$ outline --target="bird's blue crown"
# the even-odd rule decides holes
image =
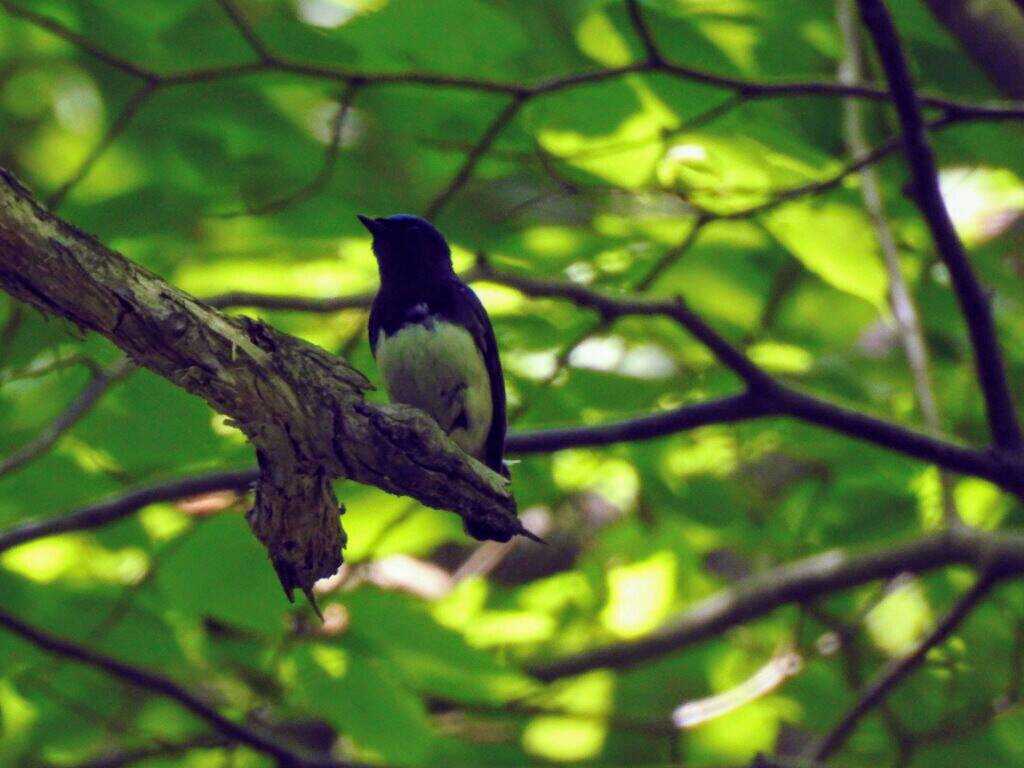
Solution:
[[[448,275],[451,271],[451,256],[448,244],[443,235],[427,220],[411,214],[398,214],[386,217],[375,218],[359,215],[359,220],[373,236],[373,250],[378,262],[382,280],[399,278],[405,280],[420,278],[429,279],[435,275]]]

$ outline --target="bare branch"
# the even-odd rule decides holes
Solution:
[[[235,4],[233,0],[217,0],[218,4],[250,48],[260,61],[268,63],[273,62],[274,59],[263,42],[256,34],[252,26],[241,11]]]
[[[942,432],[942,424],[931,378],[929,356],[915,302],[903,274],[896,238],[886,216],[881,184],[875,168],[869,165],[859,171],[862,198],[872,224],[887,272],[890,304],[914,385],[914,390],[925,426],[930,435],[939,436]],[[840,82],[860,83],[863,78],[861,59],[863,55],[854,0],[838,0],[837,17],[846,50],[839,74]],[[864,126],[863,104],[848,98],[843,104],[846,140],[852,156],[864,156],[870,151]],[[944,522],[948,524],[958,524],[959,518],[953,493],[954,478],[940,469],[939,478]]]
[[[492,121],[476,143],[467,154],[461,166],[449,183],[430,202],[425,209],[424,216],[429,219],[435,219],[450,200],[469,180],[477,164],[502,132],[514,118],[523,104],[523,99],[515,95],[500,113]]]
[[[469,77],[419,72],[369,72],[323,66],[273,57],[256,62],[180,72],[156,73],[143,69],[112,54],[52,18],[21,8],[10,0],[0,0],[0,6],[10,14],[42,28],[75,45],[88,54],[139,79],[168,87],[230,78],[272,71],[334,82],[357,82],[367,85],[419,85],[508,95],[523,100],[638,73],[659,73],[728,91],[746,99],[762,99],[812,97],[851,97],[876,101],[887,101],[892,97],[885,89],[823,81],[769,82],[732,77],[664,61],[645,62],[553,77],[530,84],[505,82]],[[1019,102],[976,104],[940,96],[922,95],[921,104],[961,120],[1024,120],[1024,105]]]
[[[213,734],[201,734],[196,736],[179,741],[164,743],[158,743],[148,746],[121,749],[114,751],[108,749],[105,754],[73,765],[46,763],[40,764],[40,768],[122,768],[151,760],[177,757],[194,750],[224,748],[232,746],[235,742]]]
[[[842,656],[844,676],[848,686],[855,691],[864,685],[863,659],[857,644],[857,627],[854,621],[846,621],[836,618],[817,605],[804,604],[802,608],[805,612],[838,636],[840,643],[839,652]],[[905,755],[911,752],[911,740],[903,723],[888,702],[883,702],[878,705],[879,714],[896,748],[898,754]],[[862,606],[857,612],[859,619],[870,610]],[[869,601],[865,604],[871,607],[876,601]],[[880,595],[884,594],[884,589],[879,591]]]
[[[903,143],[912,179],[914,198],[931,231],[938,254],[947,268],[971,338],[979,381],[984,394],[990,430],[995,444],[1006,451],[1021,452],[1024,442],[1006,377],[989,298],[972,271],[965,249],[957,234],[942,197],[934,156],[927,137],[926,128],[920,109],[923,100],[917,96],[895,27],[883,0],[859,0],[862,17],[872,36],[888,80],[903,131]]]
[[[645,293],[669,270],[678,263],[681,257],[691,250],[697,242],[705,226],[713,219],[709,216],[700,213],[695,219],[690,229],[682,240],[676,245],[666,250],[661,256],[632,288],[634,293]]]
[[[359,88],[357,82],[351,82],[343,90],[338,100],[338,106],[330,125],[330,133],[320,168],[310,181],[285,195],[234,213],[222,214],[224,218],[246,215],[263,215],[276,213],[290,206],[308,199],[315,194],[330,181],[339,156],[345,121],[349,114]]]
[[[626,8],[632,25],[644,49],[646,61],[650,66],[655,67],[661,66],[663,59],[650,30],[644,18],[640,3],[636,0],[626,0]]]
[[[507,438],[507,451],[520,454],[547,452],[571,447],[598,446],[625,441],[655,438],[686,429],[717,423],[729,423],[768,416],[789,416],[956,472],[983,477],[1018,495],[1024,494],[1024,461],[966,447],[816,398],[773,379],[680,301],[604,294],[581,284],[562,280],[542,279],[495,269],[486,259],[479,260],[476,267],[463,275],[466,280],[484,279],[511,287],[531,297],[562,299],[599,313],[603,328],[609,320],[625,316],[661,316],[677,321],[745,382],[751,392],[606,425],[512,433]],[[372,297],[368,295],[323,300],[243,294],[230,294],[211,300],[218,306],[253,306],[327,311],[365,306]]]
[[[480,264],[481,278],[492,280],[516,289],[532,297],[547,297],[564,299],[597,312],[606,320],[626,316],[663,316],[675,320],[715,355],[721,363],[732,370],[752,388],[766,389],[774,385],[770,378],[737,348],[724,339],[679,299],[667,300],[655,300],[602,294],[578,283],[560,280],[546,280],[508,272],[496,273],[488,265]]]
[[[153,503],[177,500],[215,491],[226,490],[245,491],[259,479],[259,470],[253,469],[210,473],[151,484],[60,516],[23,522],[0,533],[0,552],[30,541],[48,536],[100,527],[120,520]]]
[[[269,294],[243,291],[232,291],[203,299],[204,303],[217,309],[236,308],[258,308],[272,310],[297,311],[316,313],[332,313],[355,309],[365,309],[369,307],[374,297],[374,293],[363,293],[346,296],[319,298]]]
[[[321,759],[304,753],[292,746],[281,742],[264,732],[227,718],[210,705],[178,683],[158,673],[134,666],[35,628],[5,611],[0,610],[0,627],[44,651],[96,669],[138,689],[170,699],[205,722],[216,731],[231,740],[274,758],[283,764],[300,768],[356,768],[356,763]]]
[[[102,367],[88,355],[76,353],[63,355],[58,353],[46,358],[38,358],[28,365],[24,367],[0,371],[0,387],[7,383],[12,381],[41,378],[47,376],[53,372],[80,365],[84,367],[94,376],[102,373]]]
[[[908,655],[894,660],[865,687],[857,701],[838,723],[814,749],[811,758],[824,762],[845,743],[863,717],[882,703],[895,688],[922,663],[930,650],[945,641],[994,586],[995,580],[984,571],[984,565],[984,561],[973,563],[983,570],[975,583],[925,639]]]
[[[43,455],[52,448],[61,437],[84,417],[111,387],[132,372],[136,366],[124,358],[95,373],[87,385],[59,416],[52,421],[39,435],[0,462],[0,478],[11,473]]]
[[[607,444],[615,434],[631,439],[668,434],[672,423],[702,425],[711,423],[712,414],[728,422],[757,416],[782,415],[793,417],[952,470],[983,477],[1018,495],[1024,494],[1024,461],[965,448],[841,406],[827,402],[789,387],[771,377],[679,301],[623,297],[599,293],[583,285],[566,281],[546,280],[497,271],[482,262],[481,277],[515,288],[530,296],[559,298],[596,311],[605,319],[628,315],[668,317],[679,323],[747,384],[750,394],[760,401],[759,407],[740,399],[738,411],[736,400],[714,401],[707,407],[690,406],[614,425],[512,435],[507,440],[511,452],[547,451],[576,446]]]
[[[905,572],[921,572],[953,565],[968,565],[985,572],[992,581],[1024,573],[1024,536],[1016,534],[996,534],[967,529],[950,529],[944,532],[861,554],[848,554],[841,551],[826,552],[744,580],[707,598],[649,635],[639,639],[610,645],[530,667],[529,672],[543,680],[553,680],[600,668],[628,668],[718,635],[730,628],[759,618],[784,605],[809,602],[819,597]]]
[[[157,89],[157,84],[148,80],[129,98],[97,144],[93,147],[68,179],[49,195],[45,201],[46,206],[52,210],[57,210],[71,189],[83,180],[95,164],[112,144],[128,127],[140,109]]]
[[[576,447],[592,447],[657,438],[712,424],[735,423],[778,413],[769,402],[749,393],[744,393],[682,407],[666,412],[599,426],[552,429],[511,433],[506,440],[506,450],[511,454],[519,455],[551,452]]]
[[[159,75],[145,69],[110,52],[93,42],[83,35],[67,27],[56,20],[22,7],[8,0],[0,0],[0,5],[10,16],[19,18],[53,34],[107,65],[144,81],[152,83],[159,79]]]

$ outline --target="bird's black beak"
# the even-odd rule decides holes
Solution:
[[[362,224],[375,238],[381,229],[381,223],[379,219],[375,219],[358,213],[357,217]]]

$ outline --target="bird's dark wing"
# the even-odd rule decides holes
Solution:
[[[381,293],[379,291],[373,301],[371,307],[368,320],[368,334],[371,353],[376,357],[376,350],[377,340],[381,327],[382,322],[381,317]]]
[[[503,475],[508,474],[503,463],[503,458],[506,428],[506,398],[504,380],[496,339],[486,310],[473,290],[459,280],[454,280],[451,285],[453,296],[446,309],[451,318],[464,327],[471,333],[483,357],[489,379],[492,404],[492,419],[484,449],[484,461],[491,469]]]

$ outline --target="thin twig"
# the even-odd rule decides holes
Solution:
[[[990,431],[996,447],[1019,453],[1024,447],[1024,442],[1006,376],[989,298],[973,272],[963,245],[954,227],[941,193],[935,160],[921,112],[922,101],[916,93],[895,26],[883,0],[858,0],[864,22],[871,34],[887,77],[902,128],[904,150],[911,173],[913,197],[927,223],[940,258],[947,268],[971,338],[979,381],[984,395]]]
[[[161,743],[138,747],[115,750],[106,749],[103,755],[71,765],[45,762],[28,766],[28,768],[65,768],[124,768],[141,762],[178,757],[194,750],[223,748],[231,746],[233,742],[222,737],[210,734],[201,734],[180,741]]]
[[[231,291],[206,298],[202,301],[210,306],[218,309],[237,308],[256,308],[272,310],[298,311],[316,313],[333,313],[356,309],[365,309],[369,307],[374,297],[374,293],[363,293],[343,296],[320,298],[241,291]]]
[[[252,26],[232,0],[216,0],[237,31],[260,61],[269,63],[274,61],[274,57],[270,53],[263,41],[256,34]]]
[[[897,136],[885,141],[872,149],[854,158],[833,175],[827,178],[775,192],[768,200],[736,211],[720,214],[715,214],[717,218],[728,220],[746,219],[765,213],[784,204],[806,196],[818,195],[838,187],[848,178],[877,163],[897,151],[901,145],[901,137]],[[946,116],[934,120],[929,124],[931,128],[940,129],[954,124],[954,119]]]
[[[678,263],[681,257],[690,251],[696,244],[704,228],[712,219],[700,213],[695,219],[690,229],[682,240],[676,245],[666,250],[663,254],[631,289],[636,293],[645,293],[670,269]]]
[[[685,406],[665,412],[598,426],[561,428],[511,433],[506,440],[506,452],[516,455],[546,453],[576,447],[594,447],[653,439],[708,425],[734,423],[778,414],[768,402],[748,393],[743,393]]]
[[[208,724],[211,728],[231,740],[274,758],[283,764],[300,768],[355,768],[355,763],[323,759],[304,753],[297,748],[283,743],[265,732],[227,718],[210,705],[175,681],[158,673],[131,665],[34,627],[0,609],[0,627],[44,651],[96,669],[133,687],[172,700]]]
[[[44,454],[94,406],[113,385],[121,380],[134,370],[135,365],[125,357],[100,371],[95,373],[86,386],[59,416],[58,416],[37,436],[0,462],[0,478],[22,467]]]
[[[273,71],[334,82],[359,81],[367,85],[416,85],[508,95],[523,100],[638,73],[658,73],[731,92],[746,99],[762,99],[812,97],[850,97],[887,102],[891,97],[886,89],[824,81],[768,82],[723,75],[665,61],[643,62],[557,76],[527,84],[424,72],[370,72],[298,62],[279,57],[254,62],[178,72],[158,73],[141,68],[114,55],[52,18],[27,10],[8,0],[0,0],[0,6],[10,14],[47,30],[107,64],[145,81],[156,82],[166,87],[212,81]],[[962,120],[1024,120],[1024,105],[1019,102],[991,103],[970,103],[936,95],[922,95],[921,104]]]
[[[45,199],[46,206],[53,211],[58,209],[71,189],[84,179],[95,164],[112,144],[128,127],[141,108],[159,87],[155,82],[147,81],[129,98],[97,144],[93,147],[68,179],[64,182]]]
[[[863,687],[865,678],[863,667],[863,659],[857,644],[857,628],[854,621],[845,621],[831,615],[824,609],[816,605],[804,604],[803,611],[837,635],[840,641],[839,649],[843,662],[843,673],[848,687],[855,691]],[[881,702],[878,706],[878,711],[899,755],[907,755],[912,752],[911,740],[903,723],[888,702]]]
[[[41,360],[37,359],[27,366],[10,370],[0,371],[0,387],[13,381],[41,378],[54,372],[78,365],[82,365],[94,375],[100,374],[102,370],[101,366],[88,355],[75,353],[62,356],[58,354],[49,359]]]
[[[338,106],[330,126],[330,133],[321,164],[315,175],[303,185],[284,195],[257,205],[247,207],[240,211],[219,214],[220,219],[251,215],[255,216],[277,213],[291,206],[304,201],[318,192],[330,181],[339,158],[345,123],[360,85],[353,81],[345,87],[338,99]]]
[[[632,287],[631,291],[638,294],[647,292],[660,277],[690,251],[697,241],[702,230],[710,219],[699,215],[680,243],[666,250]],[[550,372],[535,383],[543,388],[553,383],[567,366],[573,353],[584,343],[595,336],[611,328],[614,323],[614,319],[602,316],[594,323],[574,336],[558,353]],[[520,417],[524,411],[520,409],[515,415]],[[487,261],[481,257],[479,261]]]
[[[721,363],[732,370],[751,387],[765,389],[773,385],[772,380],[741,351],[723,338],[685,304],[682,299],[656,300],[603,294],[580,284],[562,280],[547,280],[504,272],[499,274],[482,265],[482,278],[494,280],[534,297],[547,297],[564,299],[597,312],[605,319],[613,319],[623,316],[663,316],[674,320],[711,351]]]
[[[1024,536],[1007,533],[988,533],[965,528],[957,528],[860,554],[831,551],[773,569],[742,581],[703,600],[693,607],[643,638],[613,644],[528,667],[530,673],[542,680],[552,680],[602,668],[629,668],[721,634],[728,629],[757,619],[782,606],[795,603],[805,604],[823,596],[905,572],[921,572],[953,565],[968,565],[986,573],[992,581],[1024,573]]]
[[[816,745],[810,757],[823,762],[844,744],[862,718],[885,700],[892,691],[912,672],[922,663],[930,650],[945,641],[948,637],[973,610],[995,584],[994,576],[983,570],[973,586],[960,599],[936,627],[918,645],[909,655],[894,660],[865,687],[857,701],[834,728]],[[978,567],[983,567],[983,563],[977,563]]]
[[[626,0],[626,8],[633,28],[643,47],[647,63],[654,67],[660,66],[664,60],[653,37],[653,35],[644,18],[640,3],[636,0]]]
[[[124,518],[148,505],[159,502],[173,501],[215,491],[228,490],[243,491],[253,484],[258,476],[258,469],[247,469],[235,471],[216,472],[157,483],[139,488],[104,501],[78,509],[63,515],[20,523],[0,533],[0,552],[23,543],[48,536],[100,527]]]
[[[98,60],[129,75],[147,82],[153,82],[159,79],[158,75],[118,56],[96,44],[83,35],[69,28],[52,18],[22,7],[8,0],[0,0],[0,6],[10,15],[21,19],[49,32],[62,39]]]
[[[897,329],[911,373],[915,394],[926,430],[937,437],[942,433],[941,419],[930,372],[929,356],[917,308],[903,273],[896,238],[886,215],[882,189],[876,169],[871,165],[860,169],[861,194],[875,233],[888,276],[889,298]],[[840,82],[859,83],[863,80],[862,63],[863,55],[854,0],[837,0],[837,19],[846,50],[838,76]],[[862,103],[850,98],[843,101],[846,140],[851,154],[857,158],[870,152],[865,129]],[[940,469],[939,478],[944,523],[949,525],[961,523],[953,493],[955,478]]]
[[[451,199],[469,180],[477,164],[501,133],[515,117],[523,103],[523,99],[515,95],[496,117],[492,121],[473,147],[468,152],[459,169],[451,180],[429,203],[425,209],[424,216],[429,219],[435,219]]]

